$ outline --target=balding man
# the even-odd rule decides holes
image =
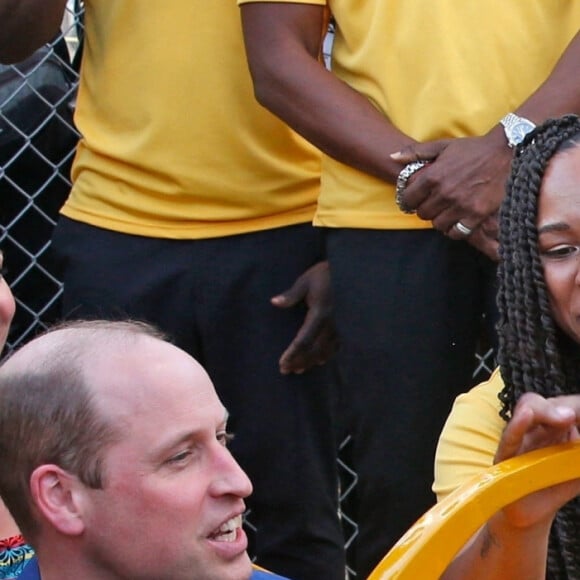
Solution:
[[[206,372],[191,356],[167,342],[152,328],[136,322],[77,322],[53,330],[20,349],[0,367],[0,493],[21,529],[36,551],[38,560],[25,568],[23,578],[71,580],[128,579],[241,580],[278,577],[254,570],[246,552],[247,538],[241,526],[245,498],[253,491],[249,480],[228,451],[227,415]]]

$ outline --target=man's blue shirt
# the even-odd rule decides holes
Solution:
[[[250,579],[251,580],[288,580],[287,578],[283,577],[270,573],[254,570],[254,571]]]
[[[36,557],[33,557],[25,567],[22,573],[18,576],[18,580],[41,580],[40,572],[38,567],[38,563]],[[265,572],[254,570],[250,580],[289,580],[286,578]]]

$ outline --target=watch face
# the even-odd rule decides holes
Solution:
[[[526,135],[534,128],[533,124],[525,120],[521,120],[516,123],[510,128],[511,137],[511,141],[515,144],[520,144],[523,140]]]

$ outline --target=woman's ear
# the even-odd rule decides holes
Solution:
[[[83,485],[76,476],[72,475],[56,465],[47,464],[37,467],[30,476],[30,489],[33,502],[41,518],[55,529],[62,534],[73,536],[81,534],[84,530],[84,524],[82,508],[83,502]]]

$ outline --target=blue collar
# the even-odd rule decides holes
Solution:
[[[19,580],[41,580],[38,564],[37,558],[33,556],[26,565],[21,573],[18,577]]]
[[[270,573],[257,570],[254,570],[250,580],[288,580],[287,578],[283,577]]]
[[[25,567],[22,572],[18,577],[18,580],[41,580],[41,578],[37,558],[33,557]],[[254,570],[250,580],[289,580],[277,575],[257,570]]]

